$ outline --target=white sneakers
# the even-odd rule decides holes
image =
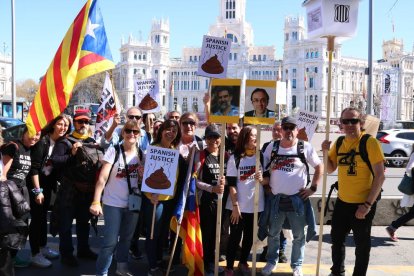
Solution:
[[[40,253],[42,253],[44,257],[46,257],[48,259],[55,259],[59,258],[60,254],[56,251],[53,250],[47,246],[43,247],[40,248]]]
[[[293,269],[293,276],[303,276],[302,270],[301,267],[297,267]]]
[[[273,270],[276,268],[276,264],[266,263],[266,264],[262,270],[261,273],[263,276],[267,276],[271,275]]]
[[[49,267],[53,264],[47,259],[46,259],[44,255],[40,252],[33,256],[31,260],[31,264],[33,264],[35,266],[43,268]]]
[[[117,268],[115,274],[121,276],[133,276],[133,275],[128,269],[128,263],[117,263]]]

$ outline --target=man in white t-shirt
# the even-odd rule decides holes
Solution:
[[[269,183],[272,193],[272,203],[269,211],[272,217],[268,221],[268,253],[266,257],[267,263],[262,271],[262,275],[270,275],[277,265],[278,259],[278,252],[280,240],[280,234],[284,221],[288,220],[292,230],[294,238],[292,247],[291,264],[294,276],[302,276],[302,264],[304,256],[305,238],[305,233],[304,229],[307,223],[310,207],[310,203],[308,199],[316,190],[323,171],[323,165],[320,159],[310,143],[303,141],[297,139],[298,130],[295,118],[289,116],[282,119],[282,135],[276,155],[273,147],[268,146],[264,154],[264,159],[270,161],[264,166],[269,169],[266,174],[270,179]],[[309,188],[307,188],[308,171],[305,164],[301,160],[299,151],[302,151],[307,164],[315,168],[315,172]],[[303,147],[298,146],[303,144]]]

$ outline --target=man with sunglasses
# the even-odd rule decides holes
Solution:
[[[334,208],[332,219],[331,233],[332,247],[332,259],[331,276],[340,276],[345,275],[345,240],[351,229],[352,230],[355,243],[355,253],[356,257],[353,276],[362,276],[366,275],[368,266],[371,246],[371,231],[372,223],[376,210],[376,202],[379,195],[385,178],[384,173],[384,156],[379,142],[373,137],[369,137],[366,141],[366,149],[372,171],[369,169],[369,164],[362,159],[360,152],[361,139],[364,135],[363,127],[364,123],[362,114],[358,109],[350,107],[344,109],[341,114],[341,127],[346,136],[337,150],[338,139],[330,149],[331,141],[326,140],[322,142],[322,148],[324,156],[328,155],[327,172],[331,173],[338,169],[338,196]]]
[[[104,135],[103,139],[101,139],[100,145],[105,151],[111,145],[119,145],[121,138],[121,131],[122,127],[118,127],[121,122],[121,117],[117,114],[114,118],[112,125]],[[136,107],[132,107],[127,110],[126,116],[126,120],[137,120],[140,126],[142,122],[142,113],[140,109]],[[144,129],[141,129],[141,135],[137,142],[142,151],[145,153],[147,148],[150,143],[149,137]]]
[[[278,149],[268,146],[264,154],[264,160],[269,160],[265,166],[266,170],[264,176],[270,180],[269,183],[271,190],[265,210],[262,215],[260,225],[268,229],[268,252],[266,257],[267,261],[265,266],[262,270],[262,275],[270,275],[275,268],[279,260],[280,233],[286,218],[289,222],[294,238],[292,243],[291,266],[294,276],[302,276],[302,265],[304,257],[304,253],[305,241],[312,238],[309,234],[315,224],[313,210],[308,198],[316,192],[323,170],[323,164],[311,144],[305,141],[300,141],[297,139],[298,131],[296,119],[289,116],[282,119],[282,138],[278,144]],[[307,164],[311,165],[316,170],[309,187],[307,187],[308,173]],[[308,233],[305,240],[305,226],[308,225]],[[305,160],[301,159],[303,154]]]

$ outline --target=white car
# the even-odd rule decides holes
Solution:
[[[380,141],[385,157],[409,157],[413,150],[414,138],[414,129],[391,129],[389,130],[383,130],[378,132],[376,138]],[[388,159],[387,163],[395,167],[403,167],[407,162],[407,160],[399,159]]]

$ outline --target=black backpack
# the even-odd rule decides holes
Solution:
[[[307,173],[307,181],[306,186],[308,186],[311,181],[310,176],[309,170],[309,166],[306,160],[306,158],[304,152],[304,141],[302,140],[298,140],[297,145],[297,154],[295,155],[282,155],[278,154],[279,149],[280,145],[280,140],[276,140],[273,144],[273,146],[271,154],[270,162],[267,164],[266,169],[267,171],[271,164],[276,158],[277,157],[298,157],[300,160],[305,166]]]

